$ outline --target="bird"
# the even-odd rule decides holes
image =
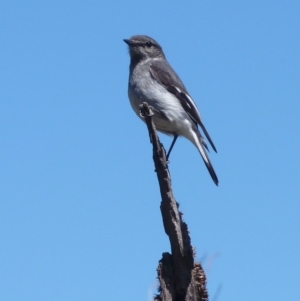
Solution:
[[[206,141],[202,135],[199,128],[200,127],[206,138],[215,152],[217,152],[216,148],[204,125],[198,109],[192,98],[189,94],[184,84],[168,62],[162,48],[159,43],[149,36],[143,35],[135,35],[130,38],[122,40],[128,45],[130,58],[128,89],[128,96],[132,107],[136,114],[140,117],[140,106],[143,102],[147,102],[154,114],[153,121],[158,131],[174,137],[167,155],[167,160],[179,135],[183,136],[195,145],[199,152],[210,175],[214,183],[218,186],[219,181],[211,162],[207,154],[208,148]]]

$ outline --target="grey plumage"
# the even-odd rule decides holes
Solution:
[[[205,164],[215,184],[218,185],[218,179],[216,174],[206,152],[205,148],[208,149],[207,145],[198,128],[198,124],[215,152],[216,149],[203,123],[196,105],[189,94],[179,77],[169,64],[160,45],[153,39],[147,36],[137,35],[124,40],[128,45],[131,59],[128,89],[128,95],[133,109],[139,117],[140,106],[143,102],[147,102],[153,108],[154,112],[153,121],[158,131],[175,137],[171,147],[172,147],[178,136],[183,136],[192,142],[196,147],[200,153]]]

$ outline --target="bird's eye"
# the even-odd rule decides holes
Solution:
[[[151,41],[147,41],[146,44],[147,47],[151,47],[153,45]]]

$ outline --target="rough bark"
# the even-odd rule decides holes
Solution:
[[[147,125],[151,142],[153,146],[153,157],[161,194],[161,203],[160,207],[163,221],[164,229],[169,238],[171,246],[171,253],[163,253],[162,257],[157,268],[159,284],[159,294],[155,296],[154,301],[208,301],[208,294],[206,288],[206,277],[204,272],[200,263],[194,263],[194,251],[191,245],[191,241],[187,225],[182,219],[182,214],[178,209],[179,206],[173,195],[170,174],[168,168],[168,164],[164,147],[160,142],[154,125],[152,121],[153,112],[146,102],[141,105],[141,116],[144,118]]]

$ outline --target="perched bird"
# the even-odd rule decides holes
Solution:
[[[129,46],[130,59],[131,57],[128,90],[128,95],[133,109],[139,117],[140,115],[140,106],[143,102],[147,102],[154,112],[153,121],[158,131],[174,137],[166,158],[168,158],[178,136],[183,136],[192,142],[196,147],[200,153],[205,164],[215,184],[218,185],[218,179],[213,167],[206,152],[205,147],[208,151],[207,145],[198,128],[198,124],[215,152],[217,151],[203,123],[196,105],[187,91],[184,85],[179,77],[167,61],[161,46],[153,39],[144,35],[136,35],[123,41]]]

